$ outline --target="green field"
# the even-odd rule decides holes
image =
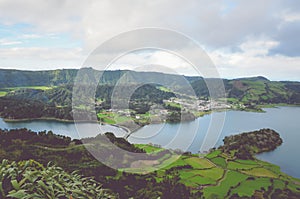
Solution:
[[[168,106],[174,107],[177,108],[181,108],[181,105],[179,103],[171,102],[165,102],[165,105]]]
[[[145,150],[145,152],[149,154],[157,152],[164,150],[164,149],[157,147],[146,144],[133,144],[137,147]]]
[[[247,196],[253,196],[254,193],[262,189],[267,190],[270,185],[276,188],[283,189],[286,181],[295,182],[287,184],[288,188],[296,192],[300,190],[300,180],[294,179],[287,175],[280,172],[280,170],[278,166],[259,160],[247,160],[233,159],[228,155],[223,153],[219,150],[215,150],[204,157],[198,157],[194,155],[170,156],[165,156],[159,160],[159,164],[154,166],[157,168],[162,168],[157,173],[157,181],[160,182],[166,174],[167,170],[189,165],[192,167],[188,168],[176,169],[176,171],[179,175],[180,181],[190,188],[195,189],[203,187],[204,198],[228,198],[234,194],[239,194],[240,197]],[[152,153],[162,149],[148,145],[144,145],[134,145],[144,149],[148,153]],[[150,171],[154,167],[147,170]]]
[[[189,165],[190,165],[195,169],[200,169],[211,168],[215,166],[211,163],[211,162],[204,158],[192,157],[184,159],[184,162]]]
[[[193,173],[189,174],[192,176],[187,175],[186,176],[187,172],[183,173],[179,173],[182,175],[180,175],[181,179],[181,182],[187,185],[188,186],[195,187],[201,185],[215,184],[215,180],[214,180],[210,178],[204,177],[200,175],[194,175]]]
[[[162,86],[158,86],[157,89],[158,89],[165,92],[173,92],[171,90],[167,88]]]
[[[222,168],[216,167],[214,168],[208,169],[199,171],[198,173],[205,177],[210,178],[216,181],[222,177],[224,170]]]
[[[135,160],[131,162],[127,168],[123,168],[119,170],[120,174],[124,171],[131,172],[137,172],[148,175],[153,177],[153,181],[159,183],[163,181],[167,178],[175,178],[177,183],[182,183],[194,192],[201,191],[203,194],[203,198],[229,198],[238,195],[238,197],[251,197],[255,194],[261,194],[262,190],[268,191],[269,196],[275,193],[276,188],[282,190],[289,189],[296,193],[300,193],[300,180],[287,175],[281,172],[278,166],[262,161],[256,159],[252,160],[241,160],[224,153],[219,150],[212,151],[208,154],[200,156],[186,153],[183,155],[179,155],[173,151],[145,144],[135,144],[134,146],[145,150],[151,156],[158,157],[142,160]],[[34,147],[48,152],[63,153],[70,153],[75,150],[84,150],[85,148],[81,145],[69,145],[64,148],[55,148],[39,146]],[[116,175],[115,179],[122,178],[122,175]],[[141,166],[132,166],[137,164]]]
[[[214,157],[216,158],[212,158],[211,161],[217,165],[223,168],[226,168],[227,164],[225,159],[221,157]]]
[[[280,172],[279,167],[270,163],[262,161],[256,159],[252,160],[241,160],[224,153],[219,150],[212,151],[208,154],[200,156],[193,154],[178,155],[173,151],[145,144],[135,144],[134,146],[145,150],[150,155],[158,155],[156,159],[135,160],[126,168],[121,169],[119,172],[125,171],[142,173],[153,176],[157,183],[162,182],[167,177],[169,178],[178,177],[177,182],[181,182],[195,192],[201,190],[203,193],[204,198],[229,198],[237,193],[239,197],[249,197],[263,190],[268,190],[271,185],[273,187],[269,194],[273,194],[275,189],[279,189],[283,190],[287,188],[298,193],[300,189],[300,180],[292,177]],[[65,148],[56,148],[37,146],[35,147],[40,149],[55,153],[66,152],[70,153],[74,150],[81,150],[85,148],[81,145],[72,145]],[[137,164],[141,165],[137,167],[133,166]]]
[[[216,150],[206,155],[206,158],[211,159],[216,157],[222,153],[220,150]]]
[[[248,176],[244,174],[242,174],[238,172],[232,171],[228,171],[224,179],[220,184],[219,186],[214,186],[205,188],[204,190],[204,194],[205,198],[209,198],[210,196],[215,195],[219,198],[225,198],[225,197],[227,194],[228,190],[235,186],[239,183],[246,180]]]
[[[7,91],[0,91],[0,97],[2,97],[6,95],[7,93]]]
[[[49,90],[55,88],[54,86],[23,86],[21,87],[12,87],[2,88],[0,91],[0,97],[3,97],[4,96],[11,91],[14,91],[22,89],[29,89],[44,90]]]
[[[278,175],[271,171],[267,169],[263,168],[252,168],[254,169],[242,171],[243,173],[254,176],[260,177],[264,177],[277,178],[278,176]]]
[[[267,187],[271,185],[270,178],[257,178],[254,180],[248,180],[242,181],[240,185],[236,188],[231,191],[231,194],[237,193],[240,197],[247,196],[249,197],[253,195],[255,190],[260,190],[263,188],[266,190],[269,188]]]
[[[258,166],[257,164],[244,164],[234,161],[229,161],[228,164],[228,169],[236,170],[245,169],[250,169],[254,168]]]
[[[104,112],[106,111],[102,112],[101,112],[97,114],[98,119],[102,122],[109,124],[119,124],[127,121],[131,119],[130,117],[124,116],[116,113],[108,112]]]
[[[20,87],[9,87],[5,89],[12,91],[14,90],[25,89],[30,89],[45,90],[49,90],[54,88],[57,86],[24,86]]]

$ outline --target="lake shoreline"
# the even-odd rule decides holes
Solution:
[[[29,118],[22,118],[16,119],[1,117],[5,122],[12,123],[18,122],[43,121],[53,121],[69,123],[75,123],[75,120],[63,119],[52,117]],[[215,112],[237,111],[254,112],[260,113],[264,113],[266,111],[253,108],[248,108],[242,109],[238,108],[226,108],[222,109],[216,109],[208,111],[199,112],[195,112],[194,114],[196,118],[203,117],[203,116],[211,114]],[[280,103],[274,104],[267,104],[257,105],[257,107],[261,109],[265,108],[269,108],[288,107],[300,107],[300,104],[294,104]],[[76,123],[99,123],[99,121],[81,120],[76,120]],[[113,124],[102,122],[103,124],[112,125],[121,125],[122,127],[122,123],[118,124],[120,123]],[[165,122],[155,122],[154,124],[163,123],[167,123]],[[153,123],[149,123],[149,124],[142,125],[142,127],[146,125],[152,124]],[[181,122],[180,120],[178,123]]]
[[[237,133],[250,131],[262,128],[270,128],[274,129],[280,133],[284,139],[284,144],[274,151],[268,152],[266,156],[265,153],[259,154],[255,156],[261,160],[267,161],[280,166],[283,172],[287,173],[296,177],[300,178],[300,174],[298,170],[300,163],[300,161],[293,159],[297,154],[294,149],[299,147],[297,142],[300,138],[300,134],[297,133],[299,128],[299,118],[298,116],[300,107],[282,106],[284,107],[272,108],[266,108],[264,109],[266,113],[260,114],[255,112],[251,113],[246,111],[232,110],[227,110],[225,124],[222,131],[222,137],[235,134]],[[32,129],[36,131],[51,130],[57,134],[70,136],[77,139],[78,135],[76,129],[72,123],[64,123],[56,122],[51,123],[48,119],[43,123],[41,119],[38,119],[37,123],[23,123],[17,124],[16,120],[13,122],[6,123],[3,119],[1,128],[5,129],[20,128],[25,128]],[[153,137],[146,140],[137,138],[142,137],[148,132],[151,133],[157,127],[151,127],[151,125],[140,126],[138,131],[133,132],[129,139],[130,143],[137,143],[144,144],[153,143],[164,146],[164,143],[171,138],[177,128],[178,124],[160,124],[165,130],[161,133],[162,137],[158,136],[157,138]],[[203,136],[206,131],[205,129],[209,127],[210,116],[206,116],[204,117],[200,117],[196,120],[201,120],[202,127],[197,134],[199,136],[195,138],[195,143],[188,149],[193,153],[197,154],[201,145],[203,138]],[[105,131],[110,132],[115,132],[118,137],[124,137],[127,131],[123,128],[118,130],[113,128]],[[181,128],[183,128],[187,125],[191,128],[193,128],[193,121],[191,125],[189,122],[184,122]],[[183,143],[185,138],[189,136],[189,132],[186,132],[185,136],[181,138]],[[216,144],[216,146],[221,145],[221,138]],[[121,128],[122,124],[117,126]],[[291,123],[294,125],[287,125]],[[162,127],[158,126],[157,129]],[[179,144],[175,147],[178,148]]]
[[[135,123],[133,124],[129,123],[123,124],[125,123],[120,123],[112,124],[98,121],[82,120],[72,120],[62,119],[51,117],[43,117],[39,118],[30,118],[14,119],[2,118],[4,122],[11,123],[25,122],[42,121],[49,121],[66,123],[70,124],[81,123],[97,123],[106,125],[110,125],[121,129],[125,131],[125,135],[123,136],[126,140],[134,133],[144,127],[153,124],[160,124],[171,123],[169,122],[163,121],[159,122],[143,124],[136,125]],[[195,119],[189,121],[193,121],[197,119],[213,113],[232,111],[252,112],[257,113],[263,113],[267,112],[263,108],[270,108],[291,107],[300,107],[300,105],[296,104],[289,104],[281,103],[279,104],[272,104],[258,105],[256,106],[260,108],[258,109],[236,109],[232,108],[220,109],[213,110],[202,112],[198,112],[198,114],[193,114],[195,115]],[[183,121],[181,121],[173,123],[176,124],[181,122]]]

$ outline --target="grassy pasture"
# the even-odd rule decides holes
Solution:
[[[228,190],[232,187],[236,186],[239,183],[245,181],[248,177],[247,175],[234,171],[228,171],[223,181],[222,180],[219,186],[216,186],[208,187],[204,189],[204,198],[208,198],[213,195],[215,194],[216,195],[220,198],[225,198],[226,195]]]
[[[263,168],[254,168],[250,170],[241,171],[244,173],[252,176],[263,177],[278,178],[278,175],[271,171],[267,169]]]
[[[231,191],[231,194],[233,194],[237,193],[240,197],[247,196],[249,197],[253,195],[255,190],[261,190],[261,188],[264,188],[266,190],[269,188],[267,187],[271,185],[270,179],[268,178],[257,178],[254,180],[248,180],[242,181],[240,185],[236,188]]]

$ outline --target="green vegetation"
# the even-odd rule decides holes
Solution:
[[[7,70],[0,69],[0,116],[8,120],[19,119],[55,118],[66,120],[72,120],[72,101],[73,83],[78,71],[74,70],[30,71]],[[74,103],[75,108],[82,112],[96,109],[99,119],[110,124],[128,122],[127,116],[119,115],[115,115],[114,119],[108,116],[101,116],[101,112],[111,108],[111,98],[113,94],[115,86],[119,79],[125,76],[136,81],[132,84],[124,85],[119,85],[121,90],[130,90],[133,88],[137,88],[131,96],[118,96],[115,104],[122,104],[123,98],[129,97],[129,110],[135,114],[144,114],[148,112],[152,106],[158,105],[162,106],[171,113],[165,118],[161,119],[160,114],[156,115],[155,122],[161,122],[166,120],[170,122],[176,122],[180,121],[180,113],[182,105],[178,103],[164,101],[176,96],[171,90],[176,90],[176,95],[180,95],[189,98],[188,90],[182,82],[182,76],[158,73],[126,71],[107,71],[102,74],[90,68],[82,69],[86,73],[87,79],[83,78],[81,84],[77,89],[76,93],[84,95],[89,88],[85,83],[89,79],[102,75],[95,93],[95,99],[86,99],[91,106],[82,105],[81,99]],[[271,104],[290,104],[295,105],[300,104],[300,82],[274,82],[262,77],[255,77],[230,80],[223,80],[225,88],[226,96],[218,100],[223,102],[227,101],[231,106],[231,108],[249,111],[262,111],[261,107],[267,106]],[[203,78],[199,77],[185,77],[191,85],[199,99],[209,100],[209,93]],[[210,113],[210,109],[206,111],[186,110],[183,116],[184,120],[192,120],[197,117]],[[143,125],[149,123],[150,119],[145,117],[135,122]],[[161,84],[142,84],[145,82],[153,82],[158,79]],[[216,79],[205,79],[213,83]],[[36,110],[33,114],[29,110]],[[168,88],[161,85],[170,85]]]
[[[0,91],[0,97],[2,97],[6,95],[7,93],[7,91]]]
[[[179,156],[177,152],[145,144],[131,144],[122,138],[117,138],[111,133],[106,133],[105,137],[121,149],[138,154],[139,158],[128,156],[117,150],[110,148],[110,145],[103,141],[104,135],[100,135],[95,138],[86,138],[82,140],[73,140],[64,136],[58,136],[50,132],[44,132],[36,133],[23,128],[16,130],[0,130],[0,158],[12,161],[21,161],[33,159],[41,163],[41,168],[48,170],[48,163],[50,160],[56,165],[63,168],[68,173],[78,170],[79,174],[85,176],[79,178],[94,177],[97,183],[102,184],[104,189],[109,189],[116,194],[119,198],[128,198],[132,197],[137,198],[177,198],[213,198],[251,197],[257,194],[264,194],[265,198],[278,194],[285,198],[292,196],[299,196],[300,180],[291,177],[281,172],[278,166],[255,159],[247,160],[242,160],[223,152],[219,149],[213,150],[205,156],[201,157],[188,153]],[[123,164],[123,169],[119,171],[114,170],[106,166],[94,159],[82,144],[83,141],[90,150],[95,150],[93,153],[99,152],[108,153],[119,158],[112,160],[111,164]],[[136,165],[144,166],[139,171],[147,174],[135,174],[125,173],[121,171],[137,171]],[[51,175],[46,175],[54,179]],[[9,190],[14,189],[10,186]]]
[[[231,191],[232,194],[236,194],[240,196],[240,197],[244,197],[245,196],[250,197],[254,195],[255,191],[256,190],[260,190],[262,189],[267,190],[268,188],[271,184],[271,182],[269,178],[255,178],[257,179],[250,180],[246,180],[240,183],[240,185],[236,188]]]
[[[184,159],[184,162],[188,164],[189,165],[190,165],[195,169],[206,169],[214,167],[214,166],[211,162],[204,158],[192,157]]]
[[[207,158],[211,159],[219,156],[222,152],[221,150],[215,150],[210,153],[206,155],[206,159]]]
[[[226,100],[229,103],[233,105],[233,107],[244,110],[260,110],[258,106],[272,104],[284,103],[287,104],[300,104],[300,82],[280,82],[270,81],[263,77],[254,77],[252,78],[244,78],[229,80],[223,80],[226,91]],[[203,79],[199,79],[191,83],[193,88],[198,96],[205,97],[209,97],[209,93],[207,88]],[[214,81],[213,79],[208,81]],[[221,98],[220,100],[225,100]]]
[[[167,116],[166,121],[172,123],[176,123],[182,121],[191,121],[196,119],[194,118],[196,118],[194,114],[190,112],[186,112],[182,111],[183,112],[177,111],[171,111]]]
[[[108,124],[119,124],[121,125],[132,120],[141,125],[149,124],[151,119],[151,118],[155,117],[153,115],[148,112],[147,112],[143,114],[134,114],[133,111],[127,111],[131,113],[126,114],[124,113],[117,113],[106,111],[102,111],[97,114],[97,116],[99,121]],[[132,115],[129,115],[130,114]]]
[[[165,106],[169,108],[170,109],[171,108],[175,108],[179,110],[181,109],[181,105],[177,103],[173,102],[165,102]]]
[[[116,114],[115,114],[111,112],[100,112],[102,113],[98,113],[97,116],[100,121],[108,124],[116,124]]]
[[[49,164],[45,167],[41,164],[32,160],[17,162],[10,162],[6,160],[2,160],[0,167],[0,194],[1,198],[27,199],[38,198],[51,199],[55,198],[68,199],[71,195],[75,198],[81,199],[116,198],[116,197],[102,189],[100,184],[91,178],[85,178],[74,172],[70,174],[66,172],[61,168]]]
[[[164,149],[154,146],[146,144],[134,144],[135,146],[139,148],[144,150],[145,152],[149,154],[154,153],[156,153],[160,151],[164,150]]]
[[[216,158],[212,158],[211,161],[217,165],[223,168],[226,168],[227,164],[225,159],[222,157],[214,157]]]
[[[194,117],[202,117],[211,113],[213,112],[211,111],[201,111],[199,112],[194,112],[192,113],[196,116]]]
[[[251,169],[257,167],[257,163],[251,164],[240,163],[236,161],[229,161],[228,164],[228,168],[232,170],[236,170],[247,169]]]
[[[121,138],[116,138],[112,133],[82,140],[73,140],[64,136],[58,136],[50,132],[42,132],[36,133],[26,129],[0,130],[0,158],[21,163],[9,163],[11,167],[24,171],[16,178],[4,175],[5,179],[2,184],[2,194],[16,194],[11,196],[16,198],[23,197],[23,193],[43,194],[40,198],[58,197],[54,194],[66,194],[70,186],[78,188],[78,183],[82,184],[87,181],[87,186],[94,181],[87,177],[94,177],[97,191],[102,183],[105,189],[110,189],[120,198],[245,198],[249,197],[264,198],[299,198],[300,181],[281,172],[279,167],[256,159],[255,154],[260,152],[273,150],[283,142],[277,133],[267,129],[224,138],[224,146],[200,158],[189,153],[185,153],[180,156],[177,151],[168,150],[153,146],[138,144],[134,145]],[[179,83],[182,76],[158,73],[126,71],[105,71],[101,78],[95,94],[96,99],[87,99],[92,106],[83,105],[80,100],[74,102],[76,112],[94,111],[100,121],[111,124],[125,123],[132,119],[139,124],[146,124],[156,116],[163,121],[176,122],[181,121],[181,116],[185,120],[191,120],[198,116],[210,113],[210,110],[198,112],[186,110],[181,113],[182,105],[165,101],[176,96],[170,90],[161,85],[168,85],[172,88],[176,88],[177,94],[187,97],[186,88]],[[30,71],[0,70],[0,115],[5,119],[13,120],[18,119],[54,118],[64,120],[72,120],[72,96],[74,80],[78,70]],[[260,111],[262,107],[277,104],[284,104],[295,105],[300,104],[300,82],[274,82],[262,77],[223,80],[226,91],[226,96],[218,101],[226,101],[236,109]],[[137,80],[135,85],[122,85],[121,90],[129,90],[137,87],[129,101],[129,107],[111,110],[111,98],[116,84],[125,74],[128,78]],[[199,99],[209,100],[209,93],[203,78],[199,77],[186,77]],[[22,167],[23,161],[32,159],[41,163],[41,167],[37,162],[26,165],[37,174],[51,178],[47,187],[41,186],[43,177],[39,176],[36,181],[30,183],[24,175],[27,167]],[[96,160],[81,143],[83,142],[95,153],[111,154],[105,159],[109,164],[122,166],[120,171],[114,170]],[[111,148],[107,143],[103,142],[104,138],[108,139],[119,148],[138,154],[140,159],[130,156]],[[59,186],[62,182],[58,177],[57,170],[71,179],[62,192]],[[163,106],[168,112],[164,115],[152,115],[153,108]],[[84,68],[87,80],[93,78],[100,72]],[[85,91],[90,88],[83,83],[87,81],[83,79],[80,86],[76,91],[84,96]],[[139,171],[145,174],[130,174],[122,171],[136,171],[139,164],[144,167]],[[87,197],[89,193],[83,191],[86,195],[80,197],[81,192],[73,194],[74,198]],[[158,79],[162,81],[160,85],[154,84],[142,84],[146,82],[154,82]],[[115,99],[117,105],[122,105],[123,96]],[[75,174],[76,180],[70,173],[77,169],[80,175]],[[49,160],[58,166],[48,166]],[[22,181],[29,183],[28,187],[23,187]],[[37,192],[32,192],[33,188],[44,190]],[[15,170],[6,168],[2,170],[8,172]],[[206,79],[213,82],[215,79]],[[65,195],[60,198],[69,196]]]
[[[267,169],[263,168],[254,168],[250,170],[247,170],[243,171],[243,173],[254,176],[260,177],[264,177],[277,178],[278,176],[273,172]]]
[[[171,90],[167,88],[162,86],[160,86],[156,87],[162,91],[167,92],[173,92]]]
[[[58,86],[31,86],[13,87],[2,89],[2,98],[0,94],[0,113],[1,117],[11,120],[16,119],[27,119],[50,118],[54,118],[68,120],[72,120],[72,99],[73,85],[60,85]],[[96,91],[96,100],[87,98],[85,102],[91,105],[82,104],[82,100],[75,101],[73,105],[77,112],[94,111],[95,108],[99,119],[103,122],[110,124],[123,123],[128,121],[130,116],[126,114],[112,113],[105,111],[111,108],[111,96],[114,89],[114,85],[99,85]],[[148,111],[153,104],[163,104],[163,100],[174,96],[174,93],[165,92],[158,89],[152,84],[139,87],[133,94],[130,99],[128,112],[134,116],[138,116],[142,118],[137,121],[140,123],[145,124],[149,123],[151,116]],[[82,94],[84,97],[88,86],[83,85],[77,89],[78,95]],[[135,85],[124,85],[123,90],[131,89]],[[87,118],[83,116],[82,120],[87,120]],[[122,99],[118,96],[118,100],[122,101]],[[122,109],[119,111],[126,111]]]
[[[236,186],[241,182],[247,179],[247,175],[242,174],[234,171],[228,171],[225,175],[225,177],[223,181],[222,180],[219,186],[214,186],[208,187],[204,189],[204,196],[205,198],[209,198],[214,195],[215,195],[215,198],[226,198],[228,191],[232,189],[231,188]]]
[[[43,90],[43,91],[52,89],[56,87],[57,86],[21,86],[17,87],[10,87],[4,88],[9,91],[13,91],[25,89],[32,89],[39,90]]]
[[[137,192],[142,195],[141,198],[149,197],[151,194],[155,198],[162,196],[167,197],[175,192],[169,193],[166,191],[174,188],[181,198],[186,198],[192,195],[187,187],[175,179],[173,174],[168,176],[164,175],[159,177],[154,174],[141,175],[137,174],[129,174],[114,170],[104,165],[93,157],[82,144],[83,141],[90,150],[95,149],[95,152],[102,152],[112,154],[119,157],[114,160],[113,164],[120,164],[129,169],[136,169],[130,167],[137,162],[134,156],[127,156],[119,151],[115,151],[109,148],[110,147],[105,141],[104,137],[99,135],[95,138],[87,138],[83,140],[72,140],[67,137],[54,135],[52,132],[41,132],[37,133],[24,129],[17,129],[13,130],[0,130],[0,158],[12,161],[20,161],[34,159],[42,164],[45,168],[49,161],[69,172],[76,170],[82,175],[86,177],[93,177],[99,183],[103,184],[103,188],[110,189],[121,198],[129,198],[133,196],[137,196]],[[134,145],[129,143],[124,139],[114,137],[112,133],[108,133],[104,136],[121,149],[135,153],[139,153],[141,158],[145,160],[145,163],[152,163],[148,166],[153,170],[152,159],[158,159],[163,167],[179,157],[170,151],[166,150],[147,155],[143,149],[138,148]]]
[[[224,145],[219,148],[225,153],[230,154],[234,151],[234,156],[240,159],[253,159],[253,155],[259,153],[270,151],[274,150],[277,146],[281,145],[283,141],[282,140],[279,134],[273,130],[269,129],[260,129],[262,130],[246,133],[242,133],[237,135],[227,136],[223,139]]]

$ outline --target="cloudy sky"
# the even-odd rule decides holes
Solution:
[[[40,70],[62,68],[80,68],[93,50],[102,43],[123,32],[146,27],[154,27],[177,31],[192,39],[204,49],[216,67],[221,77],[228,78],[263,75],[272,80],[295,80],[300,81],[300,1],[294,0],[226,0],[222,1],[200,0],[154,0],[148,1],[126,0],[10,0],[0,0],[0,68],[8,68],[32,70]],[[170,53],[163,51],[142,50],[138,52],[132,52],[115,61],[114,68],[131,69],[145,65],[162,65],[171,68],[177,72],[188,75],[194,75],[190,65],[184,60]],[[132,38],[131,43],[137,42]]]

